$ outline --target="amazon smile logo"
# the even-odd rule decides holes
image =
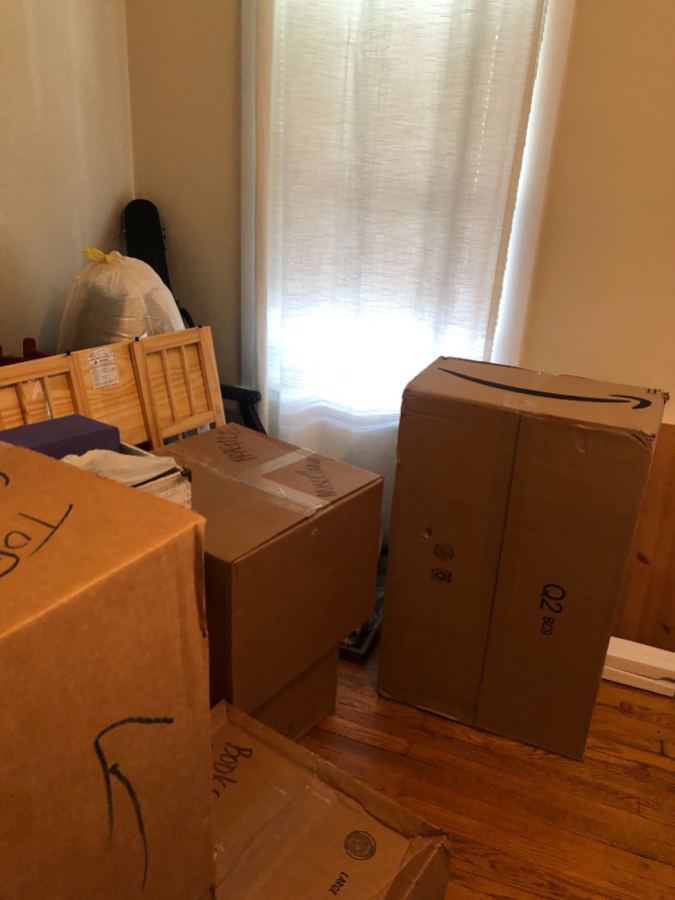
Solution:
[[[604,397],[593,397],[552,392],[545,391],[499,383],[444,368],[438,366],[438,370],[464,380],[485,386],[510,392],[559,400],[593,403],[616,404],[631,404],[633,409],[643,409],[652,406],[652,401],[645,398],[631,395],[611,394]]]

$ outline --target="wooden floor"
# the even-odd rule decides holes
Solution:
[[[304,745],[388,794],[448,831],[451,837],[453,881],[450,897],[675,898],[675,701],[603,682],[593,720],[585,762],[579,763],[496,737],[377,696],[375,689],[375,659],[365,667],[341,662],[336,712],[305,738]]]

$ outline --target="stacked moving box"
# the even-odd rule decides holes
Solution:
[[[211,667],[212,702],[226,700],[290,736],[298,738],[334,709],[339,642],[373,613],[379,538],[382,477],[232,424],[170,444],[162,451],[192,471],[192,506],[206,517],[206,585]]]

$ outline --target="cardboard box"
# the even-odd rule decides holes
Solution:
[[[291,739],[298,740],[334,711],[336,700],[339,647],[335,647],[319,661],[311,666],[304,672],[252,714],[256,719]]]
[[[376,900],[444,900],[449,882],[449,856],[447,836],[406,809],[233,708],[221,704],[213,710],[213,791],[217,897],[223,900],[313,900],[320,897],[340,896],[346,900]]]
[[[659,392],[464,360],[440,358],[407,386],[402,406],[379,685],[384,694],[572,757],[581,757],[621,588],[631,540],[666,398]]]
[[[206,517],[206,578],[213,703],[225,698],[246,712],[254,712],[338,644],[341,639],[371,615],[374,602],[379,537],[382,477],[310,452],[231,423],[223,427],[169,444],[161,451],[192,470],[192,506]]]
[[[53,897],[59,900],[142,898],[164,900],[207,897],[212,878],[208,677],[203,600],[203,520],[196,514],[23,449],[0,443],[0,683],[3,698],[0,725],[0,892],[1,900]]]

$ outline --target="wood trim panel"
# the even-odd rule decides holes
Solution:
[[[628,571],[623,602],[614,629],[615,636],[675,652],[675,425],[664,424],[658,437],[652,467],[648,481],[643,508],[639,518]]]

